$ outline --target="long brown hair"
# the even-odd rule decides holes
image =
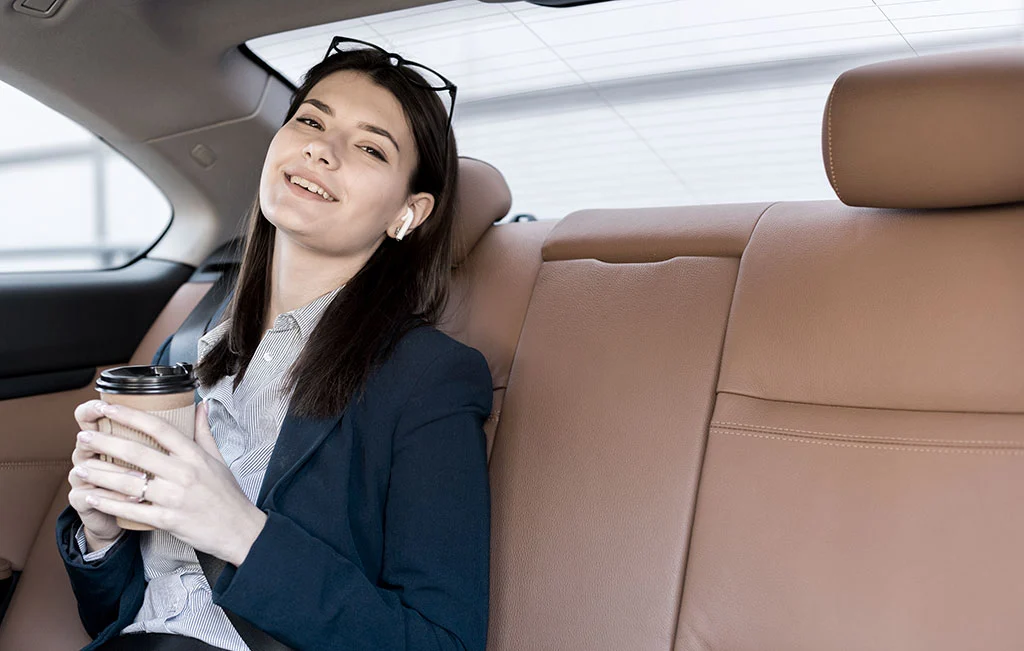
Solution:
[[[294,94],[284,123],[291,120],[312,88],[330,74],[344,70],[359,71],[396,97],[409,121],[418,153],[418,164],[410,178],[409,193],[428,192],[436,198],[431,216],[399,242],[387,236],[365,264],[333,298],[286,379],[286,390],[293,390],[290,408],[297,416],[323,418],[340,413],[361,391],[369,374],[390,355],[400,338],[418,324],[436,324],[447,301],[452,262],[452,235],[458,175],[457,152],[454,137],[448,126],[447,111],[437,94],[414,83],[416,72],[392,64],[385,54],[369,49],[333,54],[309,70]],[[242,260],[233,295],[224,315],[232,320],[228,331],[195,368],[200,382],[207,387],[232,374],[237,388],[260,342],[271,291],[271,267],[276,229],[264,216],[257,196],[249,213]]]

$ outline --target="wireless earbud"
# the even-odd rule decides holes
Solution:
[[[406,213],[402,216],[403,223],[396,235],[395,240],[402,240],[409,228],[414,217],[414,214],[411,208],[407,208]]]

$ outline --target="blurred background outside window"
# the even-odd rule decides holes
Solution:
[[[0,82],[0,272],[76,270],[94,270],[121,266],[152,244],[165,229],[171,219],[171,206],[157,187],[134,165],[82,127],[11,86]]]

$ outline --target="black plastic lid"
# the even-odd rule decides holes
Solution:
[[[195,389],[197,383],[192,371],[192,364],[180,363],[173,366],[164,366],[138,365],[118,367],[103,371],[95,385],[96,389],[105,393],[138,395],[179,393]]]

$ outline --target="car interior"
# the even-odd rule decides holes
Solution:
[[[492,508],[489,650],[1020,649],[1024,640],[1024,516],[1017,508],[1024,500],[1024,67],[1024,43],[844,65],[815,114],[814,150],[832,198],[797,200],[769,194],[756,201],[630,205],[584,200],[569,214],[514,220],[518,189],[497,160],[482,160],[463,146],[452,300],[440,329],[485,354],[493,379],[494,409],[486,425]],[[80,124],[139,168],[165,195],[174,219],[115,269],[0,272],[0,556],[13,570],[0,597],[0,650],[65,650],[89,644],[54,541],[55,516],[66,507],[76,405],[96,396],[92,383],[104,368],[148,362],[161,342],[178,329],[231,261],[214,252],[235,238],[257,186],[263,155],[286,110],[293,83],[243,45],[257,37],[399,10],[429,17],[432,4],[416,0],[116,1],[6,0],[0,7],[0,80]],[[634,179],[627,165],[608,192],[629,195]],[[580,9],[643,6],[651,0],[612,0]]]

